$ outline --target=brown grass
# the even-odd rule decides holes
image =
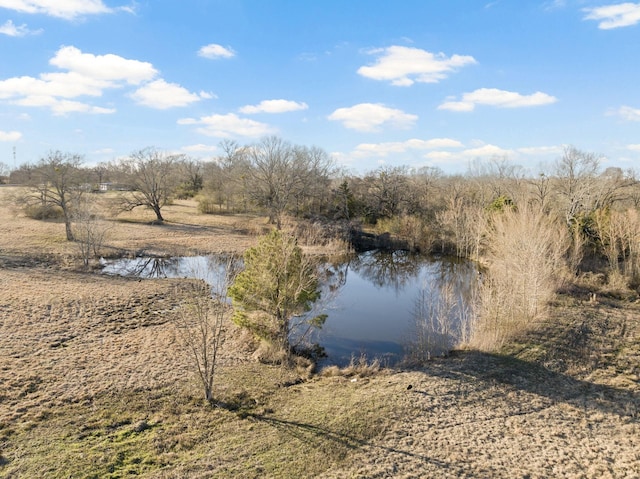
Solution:
[[[64,225],[14,216],[5,203],[0,203],[0,220],[5,226],[0,233],[0,477],[121,477],[134,475],[158,478],[344,477],[629,478],[640,477],[640,306],[600,296],[596,303],[567,296],[552,306],[549,318],[533,333],[516,337],[500,355],[461,351],[448,359],[433,361],[420,371],[376,371],[366,364],[354,364],[354,369],[306,378],[295,371],[254,362],[242,336],[231,324],[215,392],[222,407],[206,406],[177,342],[172,317],[183,284],[182,280],[135,280],[78,271],[74,246],[64,241]],[[113,220],[110,242],[113,251],[195,252],[238,251],[255,241],[247,225],[263,224],[264,218],[198,215],[195,203],[179,202],[167,209],[165,226],[150,226],[145,211]]]

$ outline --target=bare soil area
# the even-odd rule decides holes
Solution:
[[[205,405],[177,337],[173,316],[185,290],[185,280],[137,280],[85,272],[78,267],[76,246],[64,240],[64,224],[31,220],[11,211],[4,188],[0,189],[0,401],[0,477],[111,478],[131,476],[162,478],[249,477],[407,478],[442,477],[499,478],[640,478],[640,304],[605,298],[594,304],[575,296],[563,296],[553,305],[552,316],[537,331],[509,345],[501,355],[461,350],[449,358],[436,360],[419,370],[372,371],[362,366],[331,375],[284,369],[255,362],[243,333],[230,324],[217,382],[220,407]],[[166,208],[167,225],[151,226],[152,215],[142,212],[112,219],[106,247],[115,254],[187,254],[245,250],[266,227],[264,218],[198,215],[194,202],[184,201]]]

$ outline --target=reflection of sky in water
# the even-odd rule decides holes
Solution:
[[[364,278],[353,271],[349,271],[346,283],[340,291],[338,296],[330,307],[329,316],[324,328],[327,334],[353,340],[388,341],[401,340],[400,336],[406,329],[419,281],[413,283],[397,290],[393,287],[373,285],[370,280]]]
[[[351,357],[364,353],[369,358],[386,355],[391,363],[401,357],[403,345],[412,333],[416,301],[423,288],[436,288],[444,282],[453,282],[455,290],[463,296],[476,272],[471,264],[429,258],[409,256],[403,253],[386,254],[368,252],[356,256],[348,263],[337,266],[347,278],[324,310],[328,317],[322,329],[314,336],[314,340],[324,347],[329,356],[329,362],[340,364],[348,363]],[[195,277],[213,284],[221,274],[220,263],[214,257],[199,256],[176,258],[146,258],[124,259],[105,263],[103,273],[112,274],[131,275],[144,278],[155,277]]]

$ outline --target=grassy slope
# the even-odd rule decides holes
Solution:
[[[640,477],[640,313],[638,305],[612,301],[593,305],[568,296],[554,305],[552,318],[536,334],[521,338],[500,356],[466,352],[432,363],[422,371],[397,371],[368,376],[314,377],[299,383],[299,373],[252,362],[239,332],[231,327],[216,392],[226,407],[205,407],[176,341],[171,316],[180,280],[135,281],[107,278],[59,266],[76,252],[63,241],[64,226],[20,218],[1,205],[0,220],[9,227],[0,232],[0,477],[241,477]],[[168,209],[166,218],[181,221],[158,228],[139,223],[145,213],[113,224],[110,245],[118,249],[165,251],[217,251],[249,245],[254,239],[241,234],[254,219],[198,216],[187,201]],[[29,259],[35,256],[52,259],[49,264]]]

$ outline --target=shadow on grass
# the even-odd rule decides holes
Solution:
[[[551,370],[538,363],[526,361],[512,356],[471,351],[455,352],[449,359],[430,364],[425,370],[427,374],[460,381],[461,390],[473,389],[474,391],[499,387],[526,392],[548,399],[552,403],[565,403],[581,408],[630,418],[634,420],[640,420],[640,395],[637,391],[610,386],[577,379],[567,374]],[[522,405],[522,412],[512,412],[512,414],[525,414],[533,411],[527,409],[526,405]],[[499,390],[495,394],[502,394]]]
[[[248,417],[267,424],[290,436],[321,450],[330,457],[344,458],[348,452],[365,447],[380,453],[394,453],[413,458],[442,467],[447,467],[448,463],[411,451],[387,446],[372,444],[369,440],[358,437],[354,435],[331,430],[328,428],[306,423],[281,419],[275,417],[259,414],[249,414]]]

